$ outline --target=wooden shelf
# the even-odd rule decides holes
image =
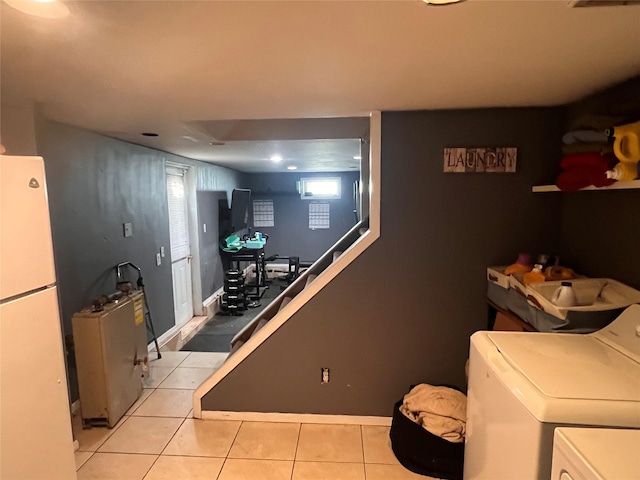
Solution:
[[[596,187],[590,186],[580,190],[581,191],[606,190],[633,189],[640,189],[640,180],[629,181],[617,182],[610,186],[606,187]],[[557,192],[561,191],[557,186],[553,185],[542,185],[538,186],[532,186],[532,192],[536,193],[547,192]]]

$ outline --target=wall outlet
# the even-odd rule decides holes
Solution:
[[[161,246],[160,249],[160,254],[163,259],[165,256],[165,250],[164,246]]]
[[[161,258],[161,254],[160,253],[156,253],[156,265],[159,266],[160,266],[162,262]]]
[[[330,381],[330,369],[328,368],[321,368],[321,383],[324,384],[329,383]]]
[[[132,223],[124,223],[123,226],[123,231],[124,237],[128,237],[132,236]]]

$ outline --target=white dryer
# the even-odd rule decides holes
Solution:
[[[478,331],[471,337],[464,474],[465,480],[549,480],[551,473],[554,428],[561,426],[592,426],[639,429],[640,425],[640,305],[632,305],[608,326],[595,333],[585,335],[553,333],[498,332]]]
[[[551,480],[640,480],[640,430],[591,428],[570,428],[562,427],[555,429]]]

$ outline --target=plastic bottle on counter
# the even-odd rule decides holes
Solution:
[[[537,283],[546,281],[545,275],[542,273],[543,265],[539,264],[535,264],[532,270],[528,273],[523,276],[523,282],[525,287],[532,283]]]
[[[635,180],[638,176],[638,164],[623,162],[618,162],[612,170],[608,170],[606,173],[607,178],[612,179],[618,181],[630,181]]]
[[[567,281],[563,281],[558,289],[554,293],[551,300],[553,304],[557,306],[566,308],[574,306],[577,304],[577,298],[572,286],[572,282]]]
[[[505,275],[510,275],[516,273],[527,273],[531,271],[532,267],[530,263],[530,258],[529,254],[524,253],[520,253],[515,263],[506,267],[503,273]]]

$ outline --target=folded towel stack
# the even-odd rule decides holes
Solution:
[[[615,183],[615,180],[607,178],[606,172],[615,165],[617,161],[614,156],[604,156],[597,153],[584,153],[565,156],[561,162],[562,173],[557,177],[556,184],[560,190],[567,191],[576,191],[591,185],[598,187],[603,187]]]
[[[613,147],[606,129],[615,124],[619,119],[613,117],[593,115],[584,115],[573,121],[570,130],[563,137],[562,151],[564,155],[561,163],[562,171],[556,182],[559,189],[565,191],[575,191],[592,185],[598,187],[608,186],[616,182],[608,177],[606,173],[616,162],[613,153]]]

